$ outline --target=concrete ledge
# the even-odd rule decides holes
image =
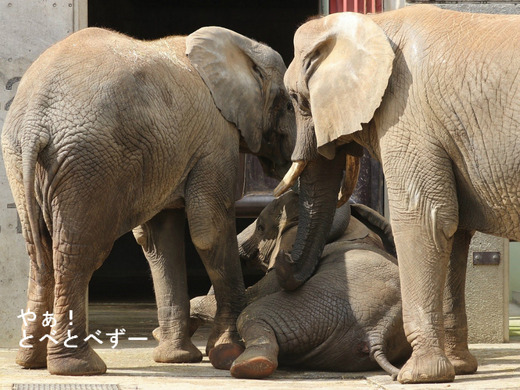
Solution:
[[[500,1],[434,1],[429,1],[407,1],[406,5],[419,4],[430,4],[435,5],[441,8],[449,9],[464,12],[498,14],[520,14],[520,4],[516,3]]]

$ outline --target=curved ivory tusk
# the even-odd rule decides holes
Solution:
[[[273,191],[275,198],[285,193],[291,188],[303,171],[307,163],[306,161],[298,161],[294,161],[289,170],[279,184]]]
[[[357,184],[358,177],[360,169],[360,158],[347,154],[346,158],[345,179],[340,190],[337,207],[341,206],[347,202],[351,196]]]

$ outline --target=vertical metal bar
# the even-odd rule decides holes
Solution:
[[[332,1],[326,0],[320,0],[319,9],[319,13],[322,15],[326,15],[330,14],[330,2]]]

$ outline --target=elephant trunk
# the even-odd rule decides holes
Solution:
[[[253,260],[257,258],[258,254],[258,243],[253,240],[254,234],[256,227],[256,220],[255,223],[250,225],[240,233],[237,237],[239,253],[239,256],[241,260],[248,264],[253,263]]]
[[[340,207],[336,209],[330,231],[328,235],[326,243],[331,243],[335,241],[341,237],[345,232],[350,222],[351,216],[351,205],[347,202]]]
[[[329,160],[321,156],[307,164],[300,177],[299,214],[299,224],[295,242],[291,254],[280,251],[277,257],[275,268],[280,285],[286,290],[294,290],[306,281],[312,274],[317,264],[327,240],[336,208],[338,195],[345,163],[345,153],[338,151],[334,159]]]

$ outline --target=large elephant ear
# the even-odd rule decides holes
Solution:
[[[387,37],[381,28],[366,15],[355,13],[339,13],[311,21],[299,28],[295,36],[295,53],[300,53],[303,84],[307,86],[310,106],[314,123],[318,149],[320,153],[327,157],[332,158],[334,154],[333,142],[339,138],[362,129],[362,124],[369,122],[380,105],[392,71],[394,53]]]
[[[266,67],[273,66],[273,62],[283,62],[279,54],[268,47],[230,30],[219,27],[204,27],[189,35],[186,40],[186,53],[190,61],[209,89],[216,105],[226,120],[235,124],[240,131],[251,152],[257,153],[261,145],[263,122],[264,97],[266,93]]]

